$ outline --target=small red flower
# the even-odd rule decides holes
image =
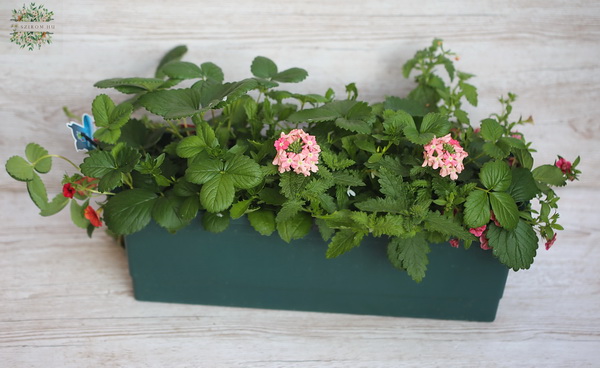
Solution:
[[[97,212],[90,206],[88,206],[84,211],[84,217],[89,220],[91,224],[95,227],[99,227],[102,226],[102,222]]]
[[[545,246],[546,250],[549,250],[550,248],[554,243],[556,239],[557,235],[556,232],[553,237],[545,243]]]
[[[452,247],[457,248],[459,247],[459,240],[455,238],[454,239],[450,239],[449,242]]]
[[[486,238],[484,234],[483,233],[480,237],[481,249],[485,250],[489,250],[492,249],[489,245],[488,239]]]
[[[477,237],[481,237],[484,231],[486,230],[487,226],[488,225],[483,225],[483,226],[476,228],[471,228],[469,231],[469,232]]]
[[[490,215],[491,219],[497,227],[502,227],[501,225],[496,218],[494,212],[492,211],[490,211]]]
[[[72,185],[71,183],[67,183],[63,185],[63,196],[69,198],[73,198],[74,194],[75,194],[75,190]]]
[[[563,159],[565,158],[560,158],[555,164],[563,173],[568,175],[569,174],[571,173],[572,164],[570,161]]]

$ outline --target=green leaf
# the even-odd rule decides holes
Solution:
[[[284,83],[298,83],[302,81],[307,78],[308,74],[306,70],[299,68],[292,68],[285,70],[276,74],[271,77],[272,80]]]
[[[90,221],[84,217],[84,211],[90,201],[86,201],[81,207],[75,200],[71,200],[70,207],[70,214],[72,222],[78,227],[85,229],[90,225]]]
[[[191,183],[198,184],[203,184],[214,178],[224,170],[224,163],[219,159],[211,158],[207,155],[200,154],[193,157],[189,162],[185,174],[185,179]]]
[[[205,141],[201,137],[197,136],[192,136],[186,137],[180,141],[177,145],[176,152],[179,157],[186,158],[190,158],[204,151],[208,147]]]
[[[280,180],[279,185],[281,188],[284,195],[288,198],[296,198],[299,194],[303,192],[305,187],[309,182],[310,178],[303,175],[296,174],[292,172],[285,172],[280,175]]]
[[[276,75],[278,71],[276,64],[270,59],[262,56],[257,56],[253,61],[251,65],[251,71],[253,75],[260,78],[264,78],[268,79]]]
[[[362,120],[352,120],[341,117],[335,120],[335,125],[343,129],[354,132],[360,133],[367,134],[371,133],[371,126],[366,122]]]
[[[383,235],[394,236],[401,236],[405,235],[404,224],[404,217],[402,216],[388,214],[384,216],[377,216],[374,221],[370,224],[371,228],[371,232],[373,236],[378,237]]]
[[[258,232],[262,235],[268,236],[272,234],[276,229],[275,216],[273,212],[269,210],[263,209],[259,209],[259,210],[248,213],[247,217],[252,227]]]
[[[89,152],[89,156],[85,158],[80,166],[81,172],[86,176],[97,178],[100,178],[105,175],[112,171],[116,168],[116,163],[114,158],[111,153],[106,151],[96,150]]]
[[[465,203],[465,211],[464,222],[471,228],[476,228],[487,224],[490,220],[490,206],[488,193],[482,190],[476,189],[469,193]]]
[[[481,128],[480,132],[482,137],[487,141],[494,142],[501,138],[504,132],[504,128],[496,121],[492,119],[486,119],[482,121]]]
[[[534,179],[546,184],[557,186],[564,186],[566,183],[566,179],[564,175],[560,169],[554,165],[543,165],[534,169],[532,172]]]
[[[147,93],[139,98],[137,102],[147,110],[152,113],[159,115],[167,119],[178,119],[191,116],[195,114],[205,112],[208,108],[200,108],[201,95],[200,91],[191,88],[183,89],[163,90]]]
[[[240,155],[236,155],[227,160],[224,165],[224,170],[226,174],[231,180],[235,187],[243,189],[249,189],[259,184],[262,179],[262,173],[259,165],[253,160],[246,156]]]
[[[485,142],[483,146],[483,149],[484,153],[494,158],[499,160],[504,158],[508,156],[510,153],[510,148],[505,146],[506,145],[501,144],[501,142],[494,143],[490,142]]]
[[[508,165],[505,161],[490,161],[485,163],[481,169],[479,177],[485,187],[490,190],[501,191],[506,191],[509,187],[511,183],[512,177],[511,171]]]
[[[40,216],[50,216],[55,214],[61,211],[68,203],[70,199],[66,197],[61,193],[59,193],[49,202],[46,205],[40,212]]]
[[[538,188],[531,172],[531,171],[525,168],[512,168],[512,181],[510,186],[508,189],[508,193],[513,197],[516,202],[525,202],[530,200],[534,198],[539,192]]]
[[[424,116],[427,112],[421,104],[413,100],[407,99],[403,99],[396,97],[387,97],[384,103],[384,109],[390,109],[396,111],[403,111],[407,113],[412,118],[412,116]]]
[[[222,174],[218,174],[203,185],[200,194],[200,201],[203,207],[210,212],[217,213],[226,210],[232,205],[235,194],[235,190],[233,182],[229,176]]]
[[[326,254],[326,258],[333,258],[337,257],[346,252],[360,245],[363,238],[365,234],[361,232],[357,232],[353,230],[349,229],[342,229],[344,230],[337,231],[333,237],[328,245],[328,248]]]
[[[48,201],[48,197],[45,185],[41,179],[38,174],[33,173],[33,179],[26,182],[28,192],[31,199],[38,208],[43,210],[47,205]]]
[[[446,217],[437,212],[429,212],[425,220],[425,226],[427,230],[439,232],[439,233],[450,236],[465,240],[475,240],[475,237],[458,223],[452,219]]]
[[[155,74],[156,78],[160,78],[164,77],[164,72],[163,74],[161,70],[164,65],[170,62],[180,60],[183,56],[188,50],[185,45],[180,45],[175,47],[165,54],[159,63]]]
[[[294,123],[306,122],[310,123],[332,121],[342,116],[337,112],[324,107],[320,107],[318,108],[306,109],[297,111],[291,114],[287,119],[287,121]]]
[[[162,79],[154,78],[113,78],[100,81],[94,84],[95,87],[100,88],[114,88],[123,93],[131,94],[134,93],[141,93],[147,91],[153,91],[161,87],[166,82]]]
[[[203,77],[207,82],[217,84],[221,84],[224,80],[224,76],[223,72],[221,68],[215,64],[211,62],[205,62],[200,65],[201,69],[201,73]]]
[[[194,79],[203,77],[202,76],[201,68],[194,64],[189,62],[177,61],[173,61],[164,65],[161,70],[166,75],[171,78],[178,79]]]
[[[478,102],[478,96],[476,88],[472,85],[461,81],[459,84],[465,97],[469,103],[473,106],[477,106]]]
[[[445,116],[439,113],[430,113],[425,115],[421,124],[420,131],[421,135],[428,133],[431,133],[437,137],[441,137],[448,134],[451,126],[451,124]]]
[[[179,209],[183,201],[179,197],[171,196],[172,197],[162,196],[155,200],[151,213],[152,218],[161,226],[171,232],[174,232],[186,226],[190,222],[181,215]]]
[[[48,151],[39,145],[34,143],[29,143],[26,147],[25,153],[28,161],[35,164],[34,168],[37,172],[42,173],[46,173],[50,171],[52,164],[52,157],[41,158],[48,155]]]
[[[117,129],[122,127],[128,122],[131,115],[133,111],[133,106],[129,103],[125,102],[116,106],[112,111],[110,115],[109,127],[112,129]]]
[[[131,234],[140,230],[146,226],[150,221],[153,207],[157,198],[156,194],[148,190],[136,188],[120,192],[110,198],[104,208],[104,219],[109,229],[115,233],[121,235]]]
[[[520,269],[528,269],[533,262],[538,245],[538,239],[535,232],[531,226],[522,220],[519,220],[518,224],[514,230],[509,230],[498,227],[492,224],[487,231],[487,236],[489,240],[489,244],[493,249],[493,254],[499,258],[500,262],[516,271]]]
[[[402,205],[400,201],[388,197],[386,198],[370,198],[361,202],[355,203],[355,205],[359,210],[363,211],[372,212],[395,213],[399,213],[407,209]]]
[[[510,194],[503,192],[489,192],[491,207],[497,220],[504,228],[511,230],[515,228],[519,220],[519,211],[514,199],[512,198]]]
[[[358,177],[358,173],[354,171],[350,170],[346,170],[344,171],[336,171],[331,173],[336,184],[346,186],[365,186],[365,183]]]
[[[106,127],[101,127],[94,132],[93,137],[98,140],[105,143],[110,144],[116,144],[121,135],[121,131],[118,129],[113,129]]]
[[[101,127],[108,127],[110,121],[110,117],[115,107],[114,103],[110,97],[104,94],[101,94],[96,97],[92,103],[92,111],[94,118],[94,122],[96,126]]]
[[[5,167],[8,174],[14,179],[21,181],[28,181],[33,180],[34,176],[34,167],[28,162],[23,158],[19,156],[11,156],[7,161]]]
[[[404,194],[404,193],[398,185],[403,182],[403,178],[401,176],[393,174],[392,172],[384,168],[385,169],[380,170],[378,174],[379,178],[378,181],[380,185],[380,192],[385,195],[392,198],[396,198]]]
[[[252,199],[246,199],[248,200],[239,201],[233,204],[230,210],[230,215],[232,219],[236,219],[242,217],[248,209],[251,203],[252,203]]]
[[[285,202],[282,206],[277,215],[276,220],[277,223],[283,222],[288,220],[294,217],[298,213],[303,210],[303,207],[305,203],[303,200],[297,199],[292,199]]]
[[[181,203],[179,210],[179,214],[181,218],[187,221],[193,220],[196,216],[200,208],[199,196],[189,196],[184,199]]]
[[[304,212],[300,212],[288,220],[277,223],[277,230],[281,238],[288,243],[292,240],[299,239],[303,237],[309,233],[312,227],[313,222],[310,214]]]
[[[207,212],[202,214],[201,222],[205,230],[215,233],[219,233],[225,231],[229,225],[230,219],[228,212],[222,213],[213,213]]]
[[[430,248],[422,234],[417,234],[415,237],[403,239],[398,237],[392,238],[388,245],[387,250],[388,260],[397,268],[405,270],[414,281],[421,282],[424,277],[427,268],[428,260],[427,254],[430,252]]]

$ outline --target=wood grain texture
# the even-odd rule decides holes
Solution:
[[[310,76],[302,85],[288,87],[296,91],[325,91],[329,86],[342,94],[345,83],[356,82],[364,98],[373,101],[388,95],[404,95],[413,83],[400,77],[403,62],[435,37],[443,38],[447,46],[460,54],[458,69],[476,74],[480,105],[469,110],[474,121],[498,111],[497,97],[510,91],[519,95],[514,114],[533,115],[536,124],[522,129],[537,149],[537,163],[553,163],[556,152],[570,159],[582,154],[583,180],[560,191],[563,232],[550,252],[541,249],[531,270],[510,274],[496,323],[477,323],[228,308],[138,302],[133,299],[125,254],[109,237],[99,233],[91,240],[70,225],[67,212],[50,218],[39,218],[22,185],[0,172],[0,363],[2,367],[387,367],[409,366],[504,367],[594,367],[600,360],[600,253],[596,250],[600,231],[597,204],[600,200],[600,173],[592,167],[600,158],[597,142],[600,138],[600,62],[600,3],[593,1],[462,1],[418,2],[381,0],[231,1],[180,1],[172,5],[159,1],[70,1],[44,0],[63,27],[54,44],[34,52],[19,50],[4,37],[0,42],[0,161],[22,152],[27,142],[38,141],[52,152],[80,161],[66,132],[62,105],[80,114],[88,111],[97,91],[92,83],[110,77],[151,76],[161,55],[176,44],[187,44],[190,50],[187,61],[213,61],[223,68],[228,79],[248,77],[250,63],[256,54],[271,57],[283,68],[298,66],[309,70]],[[8,35],[10,10],[23,4],[11,0],[0,3],[0,35]],[[46,182],[57,181],[69,166],[55,161],[56,168]],[[49,191],[59,192],[57,183]]]

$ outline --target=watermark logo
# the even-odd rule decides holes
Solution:
[[[32,52],[35,48],[40,49],[43,45],[52,43],[52,36],[55,31],[55,24],[52,23],[54,14],[53,11],[48,10],[44,5],[37,5],[33,2],[28,5],[23,5],[22,9],[16,9],[12,10],[11,22],[15,23],[11,25],[12,29],[10,41],[22,48],[26,48]]]

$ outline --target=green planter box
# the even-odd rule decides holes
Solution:
[[[142,231],[126,237],[126,244],[135,296],[137,300],[276,309],[361,314],[483,321],[493,321],[505,286],[508,270],[495,259],[490,252],[474,246],[468,250],[452,248],[447,244],[431,244],[430,262],[425,280],[418,284],[403,272],[394,268],[386,258],[386,240],[371,238],[364,240],[362,245],[335,259],[325,259],[326,244],[315,231],[303,239],[287,244],[274,234],[268,238],[259,234],[244,219],[234,220],[225,232],[217,234],[204,231],[198,221],[175,234],[170,234],[153,223]]]

